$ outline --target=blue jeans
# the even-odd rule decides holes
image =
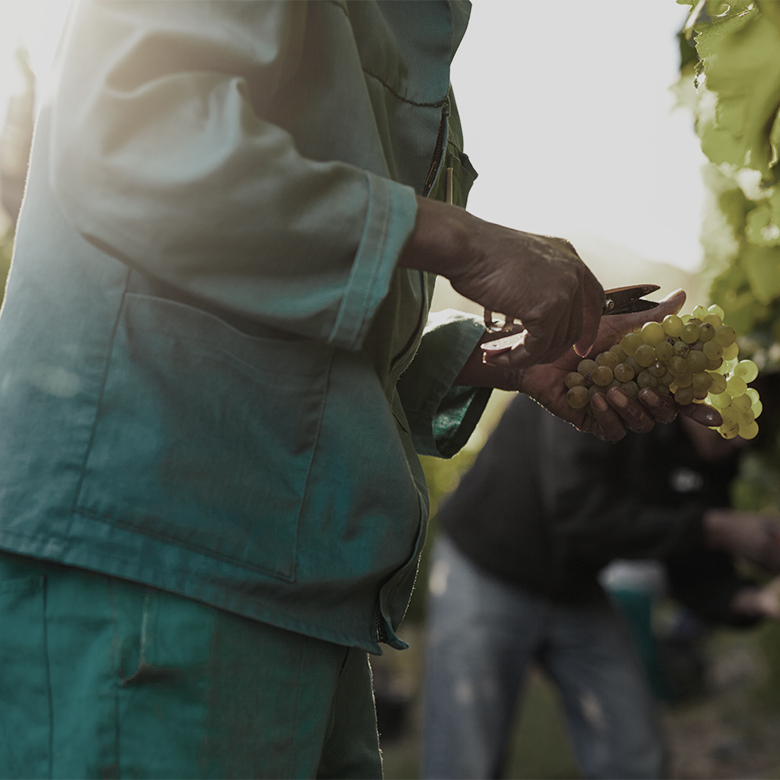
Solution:
[[[578,606],[556,604],[494,578],[471,562],[442,534],[435,545],[429,584],[428,623],[423,723],[422,778],[497,778],[501,771],[512,719],[529,666],[536,661],[559,691],[576,758],[584,776],[594,778],[661,778],[665,771],[665,752],[654,700],[627,628],[606,596],[596,602]]]

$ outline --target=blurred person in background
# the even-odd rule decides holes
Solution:
[[[530,664],[537,663],[559,692],[576,759],[585,778],[659,778],[665,776],[666,758],[655,698],[629,627],[600,584],[599,573],[614,559],[660,559],[666,567],[671,594],[707,622],[749,627],[763,618],[780,619],[780,579],[765,585],[739,575],[734,556],[741,556],[773,574],[780,572],[780,538],[777,525],[764,515],[729,510],[728,486],[736,470],[737,439],[727,442],[716,432],[681,419],[643,436],[628,436],[614,445],[585,437],[526,397],[513,399],[483,449],[437,514],[438,532],[430,564],[422,742],[422,778],[500,778],[512,721]]]

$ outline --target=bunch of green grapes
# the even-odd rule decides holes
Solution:
[[[758,433],[757,418],[763,409],[758,392],[747,385],[758,376],[758,368],[752,360],[739,360],[735,331],[723,323],[724,313],[718,305],[707,307],[697,306],[690,315],[669,315],[661,322],[647,322],[638,330],[628,334],[608,351],[581,361],[576,372],[568,373],[566,380],[568,405],[576,409],[586,408],[591,414],[590,401],[595,393],[605,393],[609,388],[617,386],[630,395],[635,397],[641,388],[652,386],[662,393],[672,395],[677,405],[682,406],[695,402],[709,404],[720,412],[723,422],[717,429],[725,439],[732,439],[738,435],[745,439],[753,439]]]

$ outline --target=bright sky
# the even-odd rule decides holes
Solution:
[[[572,240],[606,286],[656,280],[631,276],[634,258],[664,263],[694,271],[702,261],[699,234],[704,198],[700,167],[705,163],[687,109],[672,110],[676,101],[669,88],[678,79],[679,49],[675,36],[687,17],[687,8],[669,0],[547,0],[474,0],[470,25],[454,63],[452,79],[464,127],[466,149],[480,175],[469,198],[469,211],[485,219],[532,232],[561,235]]]
[[[704,161],[686,109],[673,110],[675,100],[669,88],[677,80],[678,52],[675,36],[688,11],[673,0],[546,0],[474,0],[470,26],[454,64],[452,75],[466,136],[466,148],[479,174],[468,208],[480,217],[524,230],[570,237],[607,286],[626,283],[638,258],[695,271],[701,260],[699,233],[704,197],[700,168]],[[0,0],[0,120],[4,115],[6,98],[18,82],[10,55],[21,37],[27,45],[39,76],[45,77],[69,0]]]

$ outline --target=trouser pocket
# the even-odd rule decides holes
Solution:
[[[28,576],[18,576],[18,571],[10,578],[2,579],[3,569],[0,565],[0,699],[0,778],[41,778],[50,776],[50,697],[48,681],[45,611],[45,576],[33,572]]]

